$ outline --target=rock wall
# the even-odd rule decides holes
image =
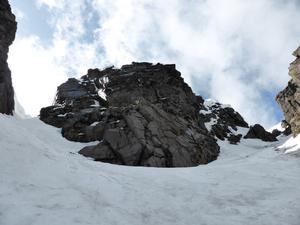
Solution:
[[[12,43],[15,37],[16,30],[17,24],[15,20],[15,16],[12,14],[10,6],[7,0],[0,0],[0,113],[12,114],[14,107],[14,94],[11,77],[11,73],[8,67],[7,60],[9,47]]]
[[[298,135],[300,132],[300,47],[298,47],[298,49],[292,54],[297,58],[290,64],[289,69],[289,75],[290,75],[292,79],[288,82],[288,86],[276,96],[276,101],[278,102],[282,109],[285,117],[285,119],[291,126],[292,132],[294,136]]]
[[[204,125],[204,121],[200,116],[199,112],[203,104],[203,99],[193,93],[191,89],[183,80],[180,73],[176,70],[175,65],[168,65],[144,63],[135,63],[119,68],[121,69],[109,68],[101,71],[97,69],[90,69],[87,74],[79,79],[72,78],[58,87],[57,96],[54,105],[41,109],[40,119],[49,124],[62,128],[62,135],[70,140],[84,142],[98,141],[98,144],[83,148],[79,153],[85,156],[93,158],[98,161],[127,165],[138,166],[167,167],[185,167],[208,163],[216,159],[219,153],[219,148],[214,137],[208,131]]]

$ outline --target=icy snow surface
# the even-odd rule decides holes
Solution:
[[[191,168],[166,169],[127,167],[107,164],[93,161],[75,153],[84,145],[77,143],[72,143],[62,138],[59,130],[44,124],[37,119],[22,119],[0,115],[0,151],[1,155],[0,166],[0,225],[7,225],[114,225],[250,225],[300,225],[300,157],[295,154],[286,154],[279,149],[287,145],[299,150],[299,139],[288,140],[293,144],[285,144],[286,138],[281,138],[279,142],[271,143],[244,139],[240,145],[230,145],[225,142],[218,142],[221,146],[221,154],[219,159],[209,164]]]

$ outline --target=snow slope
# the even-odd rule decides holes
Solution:
[[[37,119],[22,119],[0,115],[0,171],[0,225],[71,225],[75,224],[110,225],[214,225],[300,225],[300,159],[299,154],[300,142],[299,138],[288,142],[283,137],[278,143],[268,143],[259,141],[245,140],[238,146],[233,146],[221,141],[221,154],[219,159],[210,164],[191,168],[162,169],[154,168],[144,168],[117,166],[93,161],[76,154],[83,144],[69,142],[61,137],[59,130],[44,124]],[[284,154],[284,151],[293,148],[293,154]]]

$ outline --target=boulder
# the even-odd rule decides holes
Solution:
[[[78,152],[84,156],[92,158],[97,161],[106,162],[110,162],[116,164],[122,164],[122,162],[120,158],[118,158],[109,146],[105,145],[104,145],[101,143],[97,144],[99,145],[93,146],[89,146],[85,147]]]
[[[14,109],[14,93],[11,76],[11,72],[8,66],[7,62],[9,47],[12,43],[15,38],[16,28],[17,28],[17,24],[15,20],[15,16],[12,14],[10,6],[7,0],[0,0],[0,22],[1,20],[0,27],[0,97],[0,113],[8,114],[12,114]]]
[[[242,137],[242,134],[236,134],[238,135],[230,134],[229,135],[227,138],[227,140],[228,140],[230,144],[235,144],[235,145],[239,143]]]

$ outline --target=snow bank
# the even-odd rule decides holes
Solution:
[[[287,154],[294,153],[295,153],[295,154],[300,156],[300,135],[296,136],[298,137],[290,137],[288,140],[278,147],[278,149],[282,151]]]
[[[18,97],[17,99],[16,94],[14,94],[14,102],[15,102],[13,115],[16,117],[23,119],[27,119],[31,117],[30,116],[26,114],[24,109],[23,107],[18,100]]]
[[[252,140],[244,140],[241,144],[236,146],[221,142],[221,154],[219,159],[210,164],[191,168],[180,168],[170,169],[126,167],[95,162],[76,154],[83,144],[70,142],[61,137],[59,130],[44,124],[36,118],[24,120],[8,116],[0,115],[0,151],[1,155],[0,166],[0,225],[11,225],[28,224],[33,225],[48,225],[97,224],[110,225],[114,224],[129,225],[155,225],[159,224],[168,225],[225,225],[248,225],[252,224],[267,225],[299,225],[300,217],[300,158],[284,154],[274,149],[284,145],[285,139],[273,144]],[[299,147],[299,138],[295,142]]]

